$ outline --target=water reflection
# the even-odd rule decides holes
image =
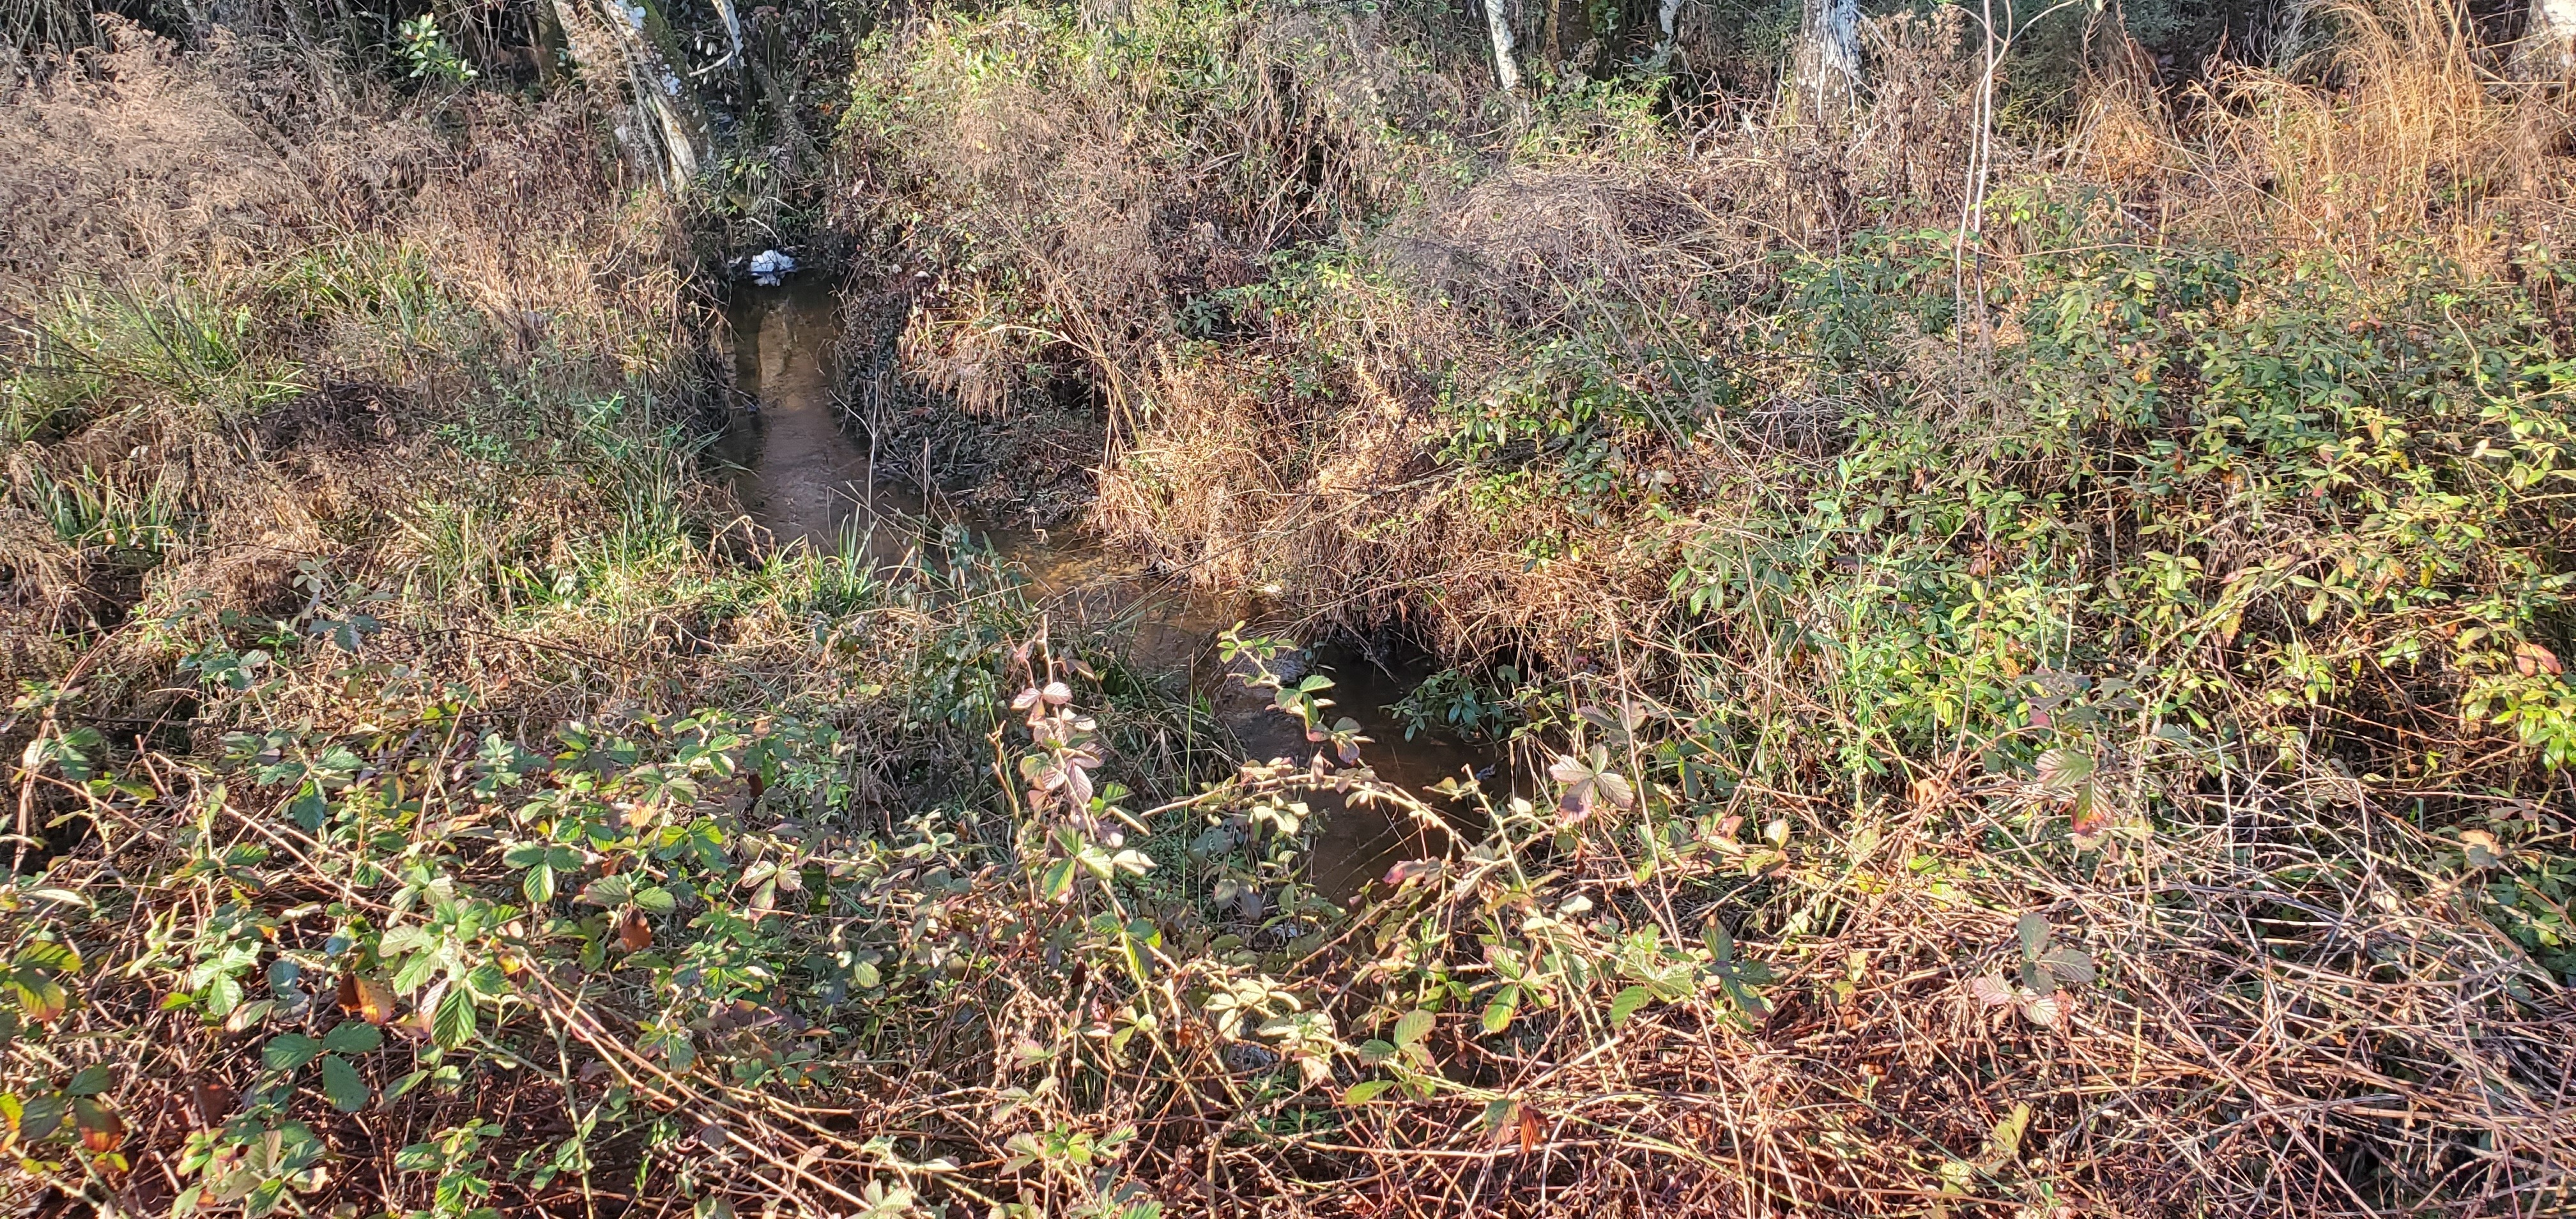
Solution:
[[[741,291],[730,311],[740,403],[713,452],[718,459],[738,469],[733,488],[749,514],[783,546],[800,542],[830,553],[847,537],[862,540],[866,554],[882,562],[898,561],[912,540],[900,521],[921,516],[922,501],[914,489],[874,479],[875,462],[866,444],[842,427],[843,414],[834,399],[838,313],[827,282],[814,277],[784,287]]]

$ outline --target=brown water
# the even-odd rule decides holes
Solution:
[[[1420,733],[1410,740],[1386,706],[1399,700],[1430,673],[1426,667],[1389,673],[1347,648],[1327,644],[1307,652],[1312,669],[1333,678],[1334,686],[1322,693],[1334,702],[1327,716],[1354,718],[1372,741],[1362,747],[1362,761],[1378,775],[1442,809],[1445,801],[1429,790],[1444,779],[1478,776],[1493,789],[1501,770],[1499,753],[1434,733]],[[1313,848],[1314,884],[1326,897],[1346,902],[1398,861],[1436,854],[1444,844],[1405,813],[1376,806],[1349,806],[1329,796],[1312,801],[1327,813]],[[1296,721],[1269,708],[1267,699],[1229,694],[1215,700],[1219,711],[1249,757],[1305,759],[1313,752]],[[1445,809],[1465,829],[1466,809]]]
[[[867,440],[844,429],[832,354],[840,327],[836,302],[823,280],[810,277],[778,289],[744,288],[730,308],[738,388],[757,410],[738,410],[714,454],[737,468],[735,491],[754,519],[781,545],[853,550],[890,564],[918,541],[931,506],[920,485],[877,480]],[[1206,696],[1249,760],[1305,759],[1313,752],[1296,723],[1228,677],[1214,647],[1219,632],[1239,621],[1266,621],[1255,600],[1191,590],[1063,531],[986,530],[995,551],[1028,572],[1032,594],[1058,621],[1103,630],[1123,639],[1128,662],[1143,673],[1188,679]],[[1421,794],[1444,778],[1494,773],[1497,753],[1428,732],[1409,741],[1387,707],[1429,674],[1426,666],[1382,668],[1352,650],[1328,645],[1311,649],[1293,661],[1333,678],[1331,715],[1356,719],[1371,740],[1362,757],[1379,777]],[[1314,884],[1327,897],[1346,902],[1399,860],[1421,857],[1441,845],[1408,817],[1327,797],[1310,801],[1323,815],[1314,848]]]
[[[921,519],[923,503],[918,489],[874,478],[875,462],[866,445],[841,427],[844,413],[835,399],[838,310],[824,280],[815,279],[783,288],[743,290],[729,312],[734,334],[736,383],[743,395],[726,431],[714,448],[715,457],[739,469],[733,489],[751,515],[782,547],[801,543],[829,553],[847,545],[886,563],[898,560],[915,537],[901,522]]]

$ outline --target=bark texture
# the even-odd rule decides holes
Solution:
[[[2514,76],[2528,80],[2566,79],[2576,67],[2576,0],[2530,0],[2523,40],[2515,49],[2511,64]]]
[[[710,140],[707,114],[693,86],[680,71],[676,42],[659,0],[553,0],[554,11],[578,70],[598,84],[622,84],[665,180],[678,189],[695,179],[708,154]]]
[[[1803,0],[1799,42],[1793,64],[1792,86],[1794,103],[1802,120],[1833,122],[1847,118],[1856,104],[1860,79],[1858,0]]]
[[[1514,36],[1510,21],[1510,7],[1513,0],[1485,0],[1485,7],[1493,48],[1498,81],[1505,91],[1517,91],[1520,83],[1520,74],[1514,58]]]

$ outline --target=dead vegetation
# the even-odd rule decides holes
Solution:
[[[101,16],[112,46],[13,87],[0,161],[9,364],[5,408],[11,472],[0,525],[15,540],[4,571],[13,677],[62,670],[61,649],[134,616],[158,620],[191,605],[267,612],[301,596],[289,585],[300,562],[386,573],[455,557],[425,553],[417,531],[382,527],[428,500],[450,498],[470,516],[484,476],[448,442],[483,425],[467,402],[665,394],[688,379],[695,352],[673,220],[651,201],[629,208],[611,166],[599,162],[579,97],[534,104],[469,93],[425,109],[273,45],[227,34],[190,56],[118,19]],[[507,557],[561,541],[531,512],[526,533],[484,542]],[[590,493],[575,483],[544,492],[530,484],[519,507]],[[494,365],[513,370],[505,385],[485,380]]]
[[[2425,343],[2439,293],[2549,350],[2555,297],[2504,305],[2564,215],[2563,103],[2507,81],[2451,8],[2336,12],[2346,36],[2329,65],[2232,66],[2190,98],[2154,89],[2114,29],[2071,144],[2030,147],[1962,123],[1982,65],[1957,11],[1877,27],[1877,104],[1844,131],[1729,124],[1665,133],[1616,91],[1532,116],[1452,78],[1438,119],[1359,110],[1322,61],[1272,61],[1259,97],[1203,95],[1184,121],[1144,108],[1185,140],[1125,152],[1129,186],[1250,254],[1260,281],[1065,306],[1081,258],[951,262],[927,312],[969,293],[988,334],[1037,302],[1082,342],[1031,344],[1092,368],[1111,441],[1091,522],[1106,537],[1209,586],[1290,588],[1311,629],[1403,633],[1460,662],[1514,660],[1566,675],[1599,706],[1652,705],[1666,726],[1633,764],[1673,785],[1673,841],[1723,840],[1772,821],[1825,835],[1811,899],[1778,894],[1751,922],[1796,943],[1801,994],[1745,1038],[1703,1012],[1606,1038],[1569,1011],[1537,1047],[1456,1046],[1492,1090],[1340,1129],[1307,1172],[1371,1182],[1354,1211],[1924,1210],[2047,1164],[2018,1205],[2116,1213],[2495,1212],[2564,1188],[2568,1006],[2547,962],[2469,853],[2503,818],[2540,852],[2566,840],[2564,779],[2476,674],[2549,668],[2460,650],[2438,665],[2393,658],[2487,614],[2467,588],[2557,569],[2558,527],[2525,516],[2448,603],[2337,614],[2304,591],[2413,551],[2384,528],[2431,503],[2392,488],[2320,515],[2242,488],[2291,476],[2268,441],[2218,440],[2268,383],[2237,357],[2441,363],[2506,333],[2398,353],[2282,352],[2275,334],[2392,326]],[[2046,1028],[1969,995],[1971,944],[2003,944],[2013,910],[2044,910],[2119,978],[2121,998]],[[1662,873],[1625,851],[1585,883],[1635,902],[1621,926],[1689,930],[1744,909],[1715,872]],[[946,195],[933,222],[1045,248],[1057,214],[1007,195]],[[1962,774],[2036,757],[2070,747],[2122,786],[2070,801]],[[2128,693],[2118,729],[2054,725],[2033,687],[2075,672]],[[1212,205],[1201,166],[1273,167],[1218,200],[1341,199],[1301,231]],[[1193,257],[1173,226],[1130,230],[1116,276],[1172,283]],[[2002,491],[2093,508],[1948,513],[1949,538],[1872,524]],[[1312,170],[1238,115],[1310,113],[1336,166]],[[1904,694],[1875,657],[1927,646],[1965,690]],[[1475,894],[1489,945],[1564,891]],[[2567,417],[2549,381],[2484,406],[2555,435]],[[2179,552],[2194,616],[2181,630],[2137,600]],[[2208,265],[2236,296],[2202,314],[2166,286]],[[2562,646],[2552,609],[2500,631],[2532,657]],[[930,99],[890,87],[909,106],[975,124],[981,97]],[[1723,800],[1684,797],[1695,757],[1738,784]],[[1909,602],[1986,625],[1935,644]],[[2006,568],[2062,611],[2002,611]],[[980,165],[1019,165],[1007,125],[983,130]],[[1347,26],[1332,64],[1396,53]],[[2539,894],[2558,865],[2527,856],[2511,892]],[[1070,52],[1025,71],[1053,83],[1095,61]],[[1907,697],[1966,705],[1896,726]],[[2382,296],[2373,280],[2413,275],[2447,286]],[[2410,411],[2462,391],[2427,383],[2401,394]],[[2171,500],[2156,460],[2207,489]],[[2109,380],[2149,387],[2129,423]],[[2097,856],[2103,823],[2148,835]],[[2222,354],[2165,346],[2206,325]],[[938,146],[887,155],[941,174]],[[1208,46],[1265,47],[1267,33],[1226,32]],[[2346,681],[2295,677],[2329,653]],[[2019,859],[2073,835],[2063,862]]]
[[[1502,660],[1538,678],[1505,692],[1527,771],[1464,793],[1483,832],[1432,831],[1442,794],[1386,790],[1309,685],[1248,643],[1225,657],[1316,749],[1203,786],[1202,719],[1034,614],[988,559],[917,559],[900,570],[743,547],[666,402],[701,370],[673,214],[619,183],[579,97],[403,99],[237,40],[185,57],[141,37],[7,99],[10,348],[7,574],[19,798],[69,841],[2,893],[16,1008],[56,1058],[12,1057],[10,1087],[65,1106],[41,1187],[156,1213],[185,1198],[558,1213],[1431,1214],[2535,1215],[2571,1206],[2576,718],[2563,488],[2576,473],[2559,293],[2565,99],[2506,81],[2451,9],[2342,13],[2336,63],[2232,68],[2179,96],[2109,27],[2071,134],[2049,143],[1968,119],[1988,65],[1960,7],[1874,29],[1874,104],[1846,128],[1768,124],[1759,99],[1682,105],[1653,78],[1500,98],[1421,16],[1186,5],[928,12],[891,25],[859,64],[849,106],[850,400],[893,457],[977,474],[989,517],[1062,516],[1090,477],[1098,537],[1210,588],[1278,590],[1304,628],[1409,636],[1480,681]],[[1384,800],[1442,844],[1346,912],[1313,898],[1309,800]]]

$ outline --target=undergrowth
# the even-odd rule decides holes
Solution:
[[[887,15],[866,37],[837,113],[840,158],[735,149],[699,216],[618,164],[615,96],[474,85],[471,44],[410,24],[404,85],[245,32],[184,52],[104,17],[110,47],[11,86],[10,172],[0,517],[15,821],[0,909],[0,1112],[29,1206],[157,1213],[1090,1215],[1548,1213],[2476,1214],[2567,1206],[2576,737],[2567,524],[2572,482],[2563,101],[2494,77],[2501,52],[2443,5],[2339,11],[2331,65],[2219,65],[2187,88],[2146,78],[2117,23],[2080,29],[2111,49],[1992,133],[1967,9],[1944,4],[1872,25],[1870,105],[1847,124],[1790,121],[1687,58],[1711,31],[1503,95],[1460,13],[1187,2],[1103,13],[1023,4]],[[685,233],[763,223],[834,198],[850,267],[847,404],[890,454],[948,452],[954,495],[994,517],[1086,515],[1100,542],[1281,612],[1209,641],[1230,690],[1185,689],[958,529],[906,550],[767,545],[703,453],[717,360]],[[1516,764],[1413,791],[1292,640],[1338,632],[1426,647],[1443,667],[1388,710],[1405,729],[1500,742]],[[1383,815],[1421,847],[1354,895],[1321,890],[1327,819]],[[1235,758],[1244,702],[1288,724],[1293,757]],[[832,179],[731,189],[791,160]]]

